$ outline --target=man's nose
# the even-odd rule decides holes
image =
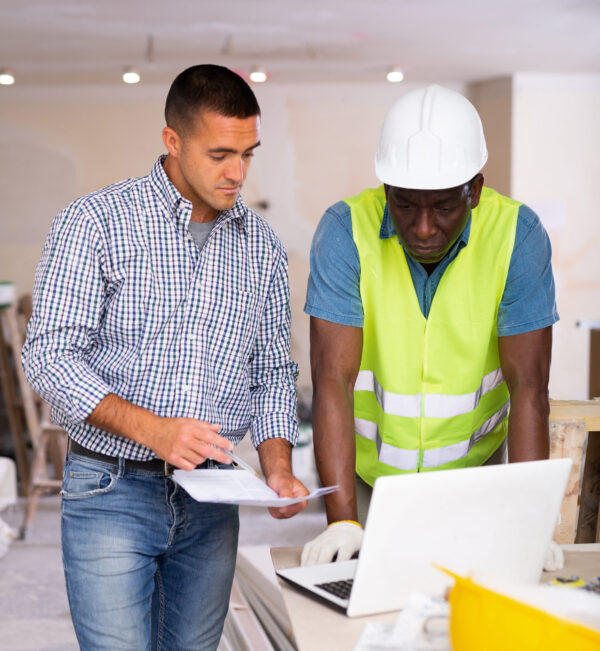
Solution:
[[[423,209],[418,211],[414,229],[415,235],[421,240],[428,240],[437,233],[437,227],[430,211],[426,209]]]
[[[227,165],[225,172],[227,180],[233,181],[237,184],[241,184],[244,179],[244,166],[243,162],[241,158],[232,158]]]

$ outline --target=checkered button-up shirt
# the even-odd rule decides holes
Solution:
[[[86,424],[85,420],[107,394],[113,393],[162,417],[190,417],[222,425],[221,432],[237,442],[249,427],[255,446],[268,438],[282,437],[294,443],[297,436],[295,381],[298,367],[289,358],[290,317],[286,254],[282,245],[267,223],[238,198],[232,210],[221,212],[202,252],[188,231],[192,204],[181,196],[165,174],[161,157],[147,177],[123,181],[75,201],[55,218],[36,272],[33,313],[22,358],[27,377],[37,392],[53,406],[53,418],[81,445],[102,453],[144,460],[155,456],[148,448]]]

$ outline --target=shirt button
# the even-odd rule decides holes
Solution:
[[[182,386],[182,390],[184,393],[188,393],[190,391],[191,387],[188,385],[184,385]]]
[[[188,338],[191,340],[195,340],[197,337],[197,335],[193,333],[192,333],[188,335]]]

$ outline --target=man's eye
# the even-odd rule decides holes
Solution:
[[[243,158],[248,159],[252,158],[254,155],[254,153],[252,152],[247,152],[243,154]]]
[[[221,156],[214,155],[210,155],[210,158],[215,161],[223,161],[225,157],[226,156],[221,155]]]

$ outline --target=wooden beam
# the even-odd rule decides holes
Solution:
[[[30,480],[30,463],[27,448],[27,438],[23,423],[22,413],[20,409],[12,362],[19,364],[21,360],[13,360],[9,352],[10,348],[4,332],[8,332],[3,315],[6,308],[0,308],[0,392],[4,400],[12,438],[16,464],[22,492],[27,495],[29,490]]]
[[[561,519],[554,532],[554,539],[557,543],[564,544],[574,543],[577,531],[579,510],[579,500],[587,440],[587,432],[583,420],[572,420],[574,421],[550,422],[550,458],[559,458],[570,457],[573,462],[560,512]]]
[[[600,432],[588,432],[587,446],[585,456],[585,463],[583,473],[579,513],[578,529],[575,543],[591,543],[600,542],[598,535],[599,520],[598,515],[600,508]]]
[[[550,421],[571,421],[577,419],[585,420],[585,429],[588,431],[600,431],[600,400],[589,400],[585,401],[569,400],[550,400]]]

